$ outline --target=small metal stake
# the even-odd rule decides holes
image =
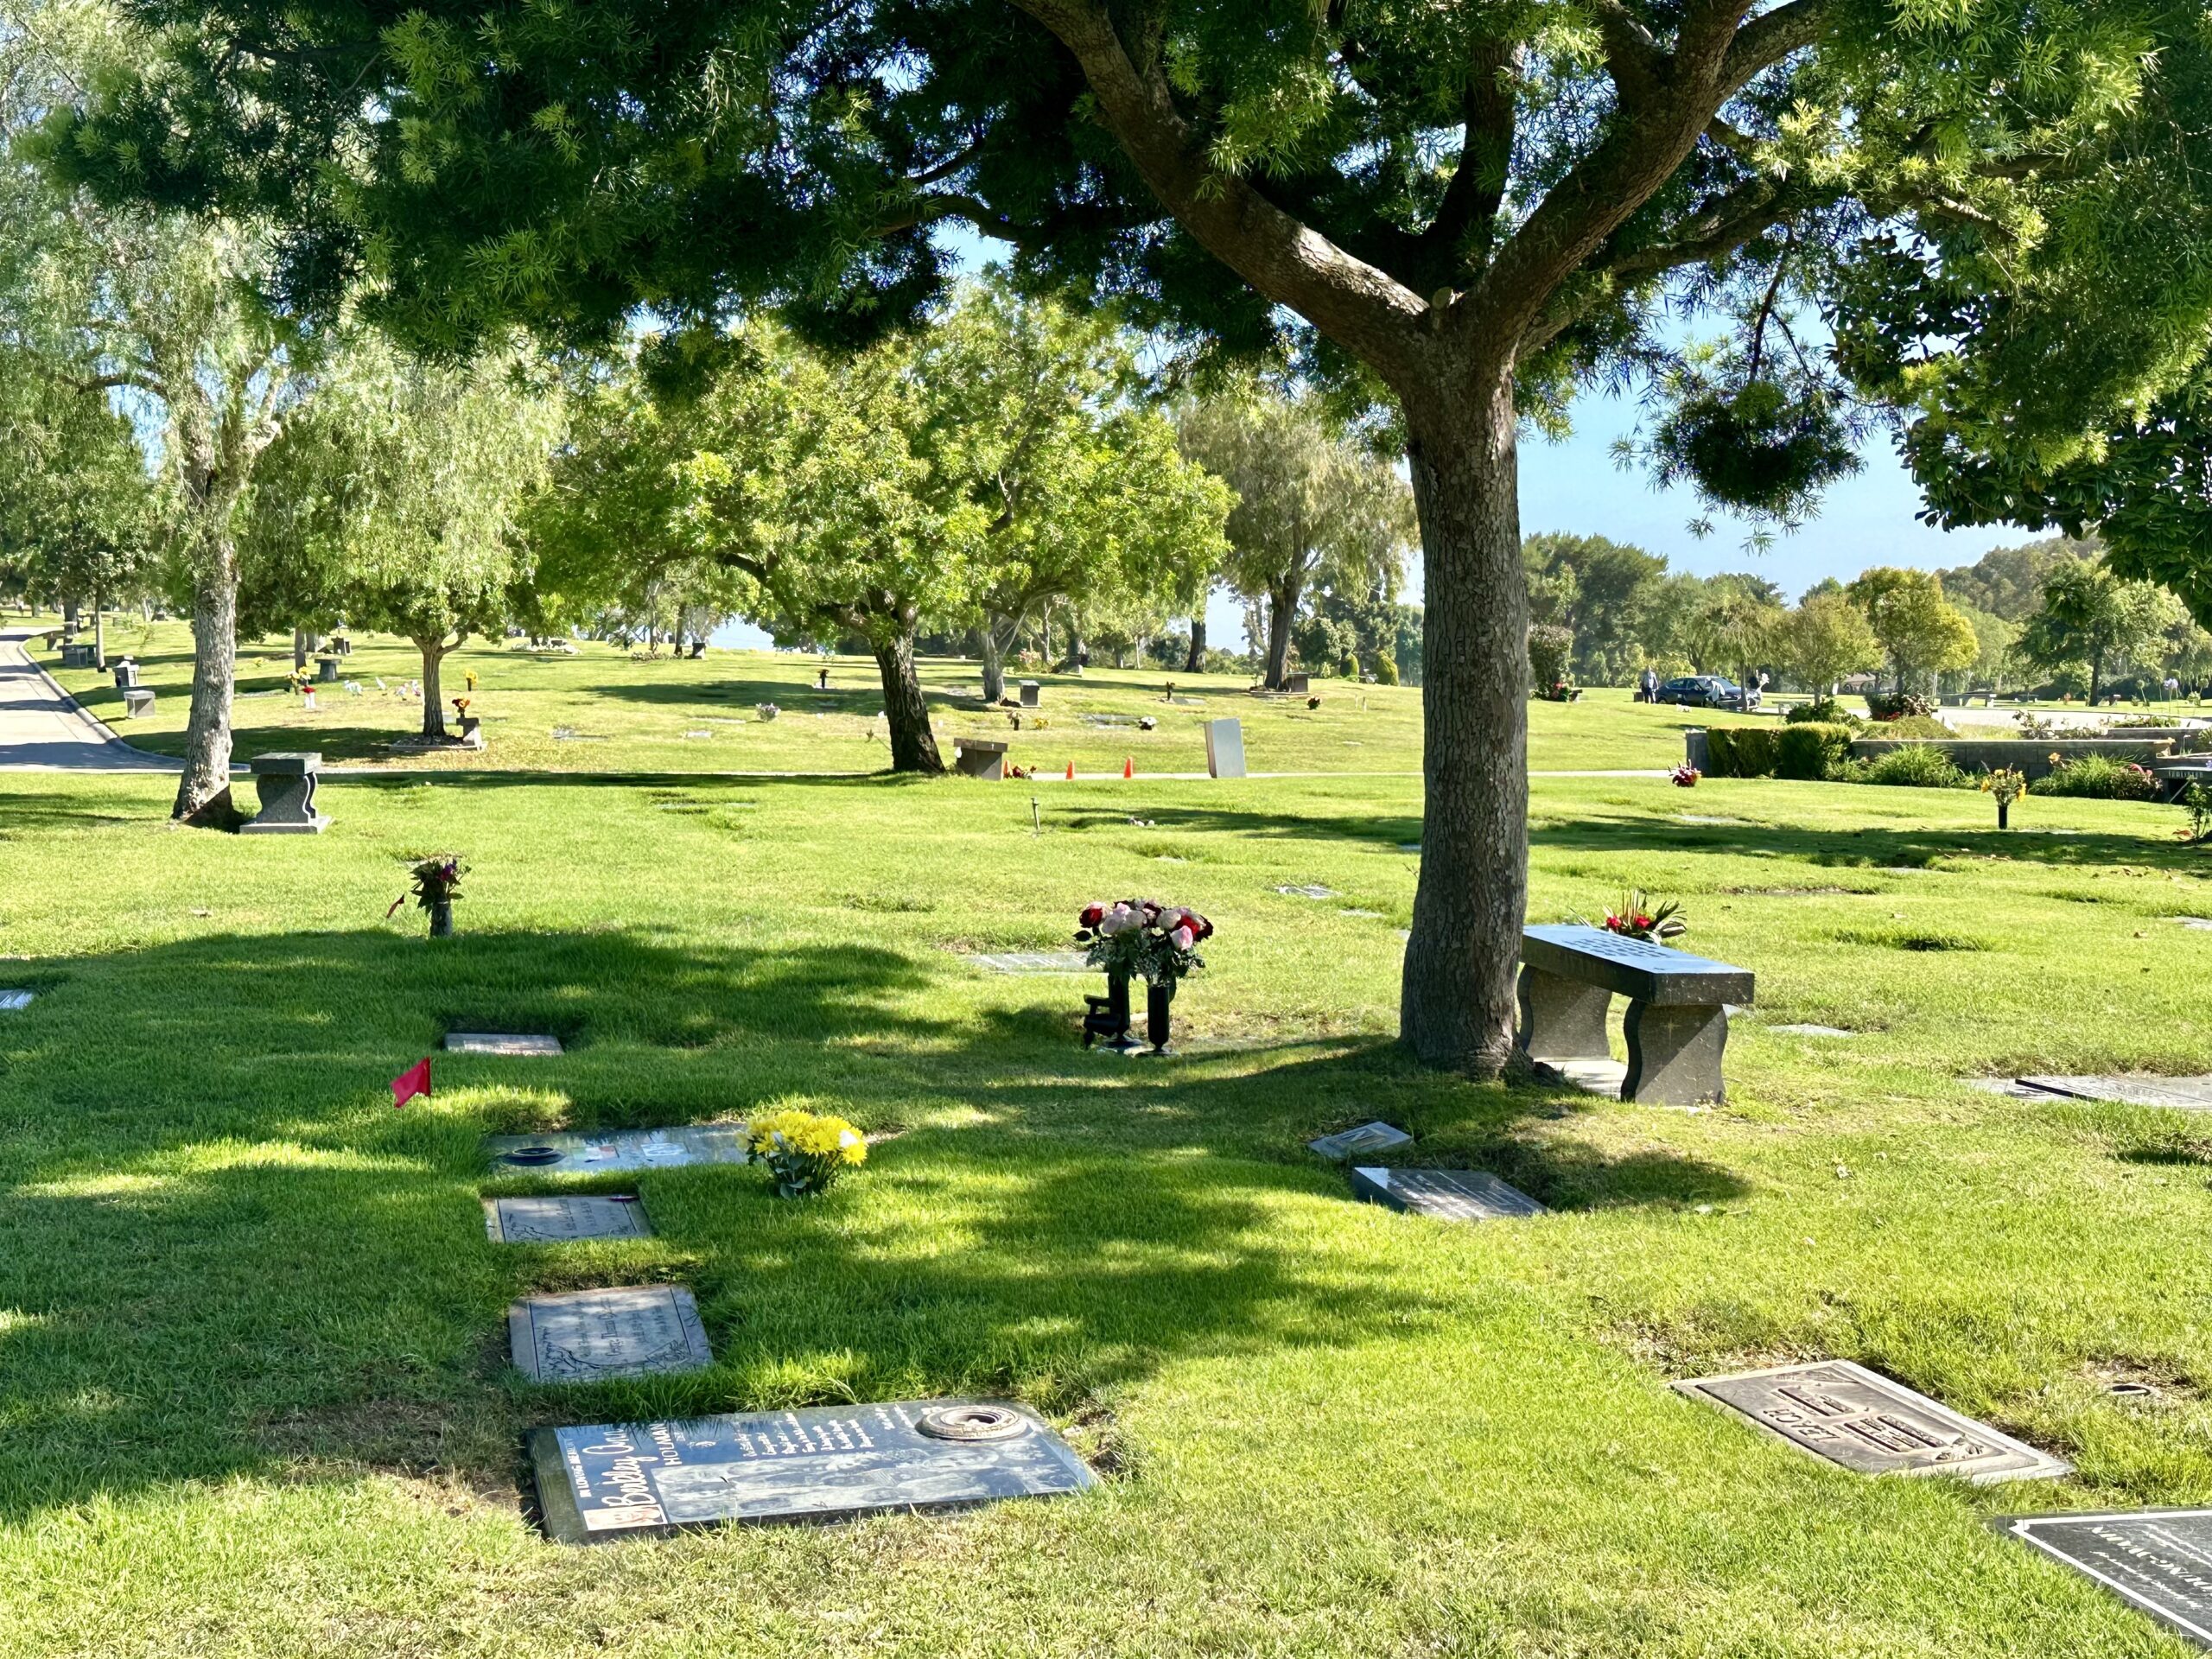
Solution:
[[[1033,796],[1031,802],[1033,811],[1033,836],[1041,836],[1041,821],[1039,814],[1038,798]]]

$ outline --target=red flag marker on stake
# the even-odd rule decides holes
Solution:
[[[391,1082],[394,1109],[398,1109],[410,1099],[418,1095],[427,1096],[432,1094],[431,1059],[426,1057]]]

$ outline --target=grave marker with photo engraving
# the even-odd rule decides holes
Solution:
[[[529,1446],[546,1529],[557,1541],[576,1543],[711,1524],[841,1518],[877,1511],[941,1508],[1080,1491],[1096,1484],[1088,1465],[1048,1426],[1020,1408],[992,1401],[924,1400],[665,1421],[538,1429]]]
[[[1681,1393],[1727,1408],[1800,1448],[1864,1474],[1956,1475],[1975,1482],[2052,1478],[2068,1472],[2070,1465],[1950,1409],[1917,1392],[1847,1360],[1809,1363],[1704,1379],[1681,1380],[1673,1385]]]
[[[712,1357],[691,1292],[682,1287],[664,1285],[596,1289],[533,1297],[514,1303],[509,1313],[511,1351],[515,1365],[535,1382],[549,1383],[590,1382],[608,1378],[701,1370],[712,1364]]]

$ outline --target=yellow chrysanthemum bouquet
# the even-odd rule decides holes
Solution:
[[[842,1118],[798,1110],[782,1110],[766,1116],[750,1125],[750,1145],[753,1156],[768,1166],[781,1197],[795,1198],[823,1192],[846,1170],[866,1161],[867,1142],[855,1127]]]

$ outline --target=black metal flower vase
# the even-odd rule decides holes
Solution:
[[[1999,801],[1997,805],[1998,826],[2001,831],[2009,829],[2009,803]]]
[[[452,900],[432,900],[428,907],[429,915],[429,938],[451,938],[454,932]]]
[[[1132,1015],[1129,995],[1129,977],[1125,972],[1109,970],[1108,978],[1109,989],[1106,996],[1086,995],[1090,1011],[1084,1018],[1084,1044],[1087,1048],[1096,1039],[1105,1047],[1125,1055],[1143,1046],[1131,1033]]]
[[[1171,1015],[1175,988],[1172,982],[1147,984],[1147,1033],[1153,1046],[1148,1052],[1151,1056],[1167,1057],[1174,1052],[1170,1045],[1172,1025]]]

